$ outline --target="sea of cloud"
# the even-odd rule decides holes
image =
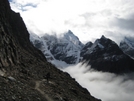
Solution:
[[[122,75],[118,75],[111,73],[95,71],[85,65],[83,65],[80,63],[74,66],[71,66],[63,69],[63,71],[67,72],[74,78],[75,78],[78,83],[82,86],[88,89],[88,90],[91,94],[97,98],[101,99],[103,101],[133,101],[134,97],[134,73],[126,74]]]

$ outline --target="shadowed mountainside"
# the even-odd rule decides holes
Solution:
[[[91,64],[91,68],[101,71],[106,72],[117,73],[117,74],[121,73],[125,73],[132,72],[134,71],[134,60],[130,58],[130,57],[123,53],[123,52],[116,43],[109,39],[103,36],[99,39],[98,39],[93,43],[90,42],[87,44],[85,46],[82,50],[81,55],[83,61],[87,61],[90,66]]]
[[[3,101],[99,101],[90,95],[90,94],[87,90],[83,88],[73,79],[66,73],[62,72],[46,61],[46,59],[43,54],[32,45],[29,40],[29,34],[23,21],[19,13],[16,13],[11,10],[9,4],[8,0],[0,0],[0,100]],[[47,83],[44,77],[49,71],[51,75],[51,77],[49,83]]]

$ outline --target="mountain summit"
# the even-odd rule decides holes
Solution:
[[[77,36],[76,37],[70,29],[69,31],[66,31],[68,32],[62,34],[61,36],[51,35],[46,34],[39,39],[41,40],[39,40],[36,38],[37,39],[32,40],[32,42],[36,48],[40,49],[44,54],[46,57],[48,57],[48,55],[45,54],[46,52],[46,51],[44,52],[45,47],[44,49],[43,47],[45,46],[46,47],[43,43],[42,45],[43,41],[47,46],[48,47],[47,50],[49,51],[49,55],[49,57],[51,53],[51,57],[53,57],[52,61],[54,59],[55,59],[66,62],[68,64],[75,64],[79,62],[80,52],[84,45],[80,42]],[[36,44],[35,41],[36,40],[37,40],[39,41],[36,41]],[[40,48],[41,46],[42,48]]]
[[[100,101],[93,97],[92,97],[88,91],[80,86],[76,81],[69,76],[70,75],[59,70],[51,64],[47,62],[47,61],[42,52],[37,49],[30,43],[29,38],[29,34],[23,21],[19,13],[16,13],[11,10],[9,4],[8,0],[0,0],[0,100],[3,101]],[[49,79],[48,83],[46,79],[46,74],[50,74]]]
[[[134,59],[133,61],[130,57],[123,53],[123,52],[116,43],[109,39],[104,36],[100,37],[102,38],[96,40],[93,44],[90,42],[86,45],[85,46],[82,50],[81,55],[83,61],[87,61],[91,66],[91,68],[101,71],[116,73],[125,73],[134,71]]]
[[[108,72],[117,73],[126,73],[134,71],[134,60],[128,56],[132,56],[133,45],[133,41],[127,38],[124,42],[121,42],[120,47],[113,41],[107,38],[106,38],[103,34],[101,38],[96,40],[94,43],[90,42],[84,45],[79,41],[78,37],[74,35],[72,31],[69,30],[68,32],[63,34],[62,37],[57,37],[53,35],[45,35],[40,39],[44,41],[45,41],[49,51],[54,58],[61,61],[64,61],[69,64],[76,64],[82,61],[86,62],[87,64],[91,65],[91,68],[101,71]],[[40,49],[42,51],[43,53],[43,49]],[[38,48],[39,50],[38,46],[36,46]],[[129,50],[129,54],[128,52]],[[126,55],[127,54],[129,55]]]

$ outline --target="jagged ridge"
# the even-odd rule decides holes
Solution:
[[[94,43],[90,42],[84,45],[82,44],[81,43],[77,37],[75,37],[71,31],[68,31],[63,37],[59,38],[53,35],[44,35],[40,41],[43,40],[45,40],[47,47],[48,45],[48,50],[50,50],[51,55],[54,56],[55,59],[64,61],[69,64],[76,63],[78,63],[80,61],[86,61],[90,66],[91,64],[91,68],[101,71],[107,72],[118,73],[125,73],[134,71],[134,67],[133,69],[134,64],[134,60],[133,60],[123,52],[115,42],[103,36],[99,39],[97,39]],[[39,44],[42,48],[43,48],[41,44]],[[74,39],[72,40],[74,41],[70,40],[70,39]],[[73,43],[77,43],[76,45]],[[42,50],[43,52],[43,49],[39,49]],[[128,48],[124,48],[127,49],[129,49]],[[128,44],[128,42],[126,43]],[[130,46],[132,47],[132,45]],[[45,56],[47,56],[46,54]],[[72,37],[73,35],[73,38]],[[77,62],[76,61],[77,59]],[[130,42],[129,43],[130,44]]]
[[[133,61],[130,57],[123,53],[123,52],[116,43],[109,39],[103,36],[101,38],[96,40],[93,44],[90,44],[84,47],[81,53],[81,57],[83,58],[83,61],[87,61],[91,66],[91,68],[101,71],[116,73],[125,73],[134,71],[134,59]],[[86,53],[85,51],[86,49]]]
[[[55,59],[59,60],[64,61],[69,64],[74,64],[79,62],[79,58],[80,52],[83,46],[84,46],[79,40],[77,36],[75,36],[70,30],[67,32],[60,36],[62,37],[58,37],[55,35],[50,35],[46,34],[39,39],[36,37],[35,39],[32,33],[31,36],[31,40],[35,47],[39,49],[43,52],[46,57],[50,56],[48,57],[50,58],[47,58],[52,60]],[[44,48],[44,46],[47,46],[47,49]]]

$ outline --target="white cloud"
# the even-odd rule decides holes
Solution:
[[[83,87],[87,88],[90,93],[97,98],[101,99],[103,101],[133,101],[134,89],[134,73],[125,75],[117,75],[110,73],[99,72],[97,71],[90,70],[89,71],[90,67],[85,67],[87,66],[79,64],[75,66],[71,66],[69,67],[64,69],[63,71],[65,71],[69,73],[72,77],[76,79],[76,81],[80,83]]]
[[[8,0],[12,3],[10,3],[13,10],[18,11],[16,12],[26,11],[33,8],[36,8],[37,6],[41,1],[42,0]]]
[[[32,5],[36,5],[42,1],[40,0],[12,0],[12,3],[14,3],[18,5],[19,6],[20,5],[21,6],[25,6],[31,4]]]
[[[134,4],[134,0],[123,0],[15,0],[11,3],[12,9],[13,9],[20,12],[27,26],[30,31],[40,35],[40,34],[49,33],[55,32],[59,34],[69,29],[73,31],[80,39],[81,41],[85,42],[91,40],[95,40],[95,39],[100,37],[102,34],[119,42],[124,36],[134,34],[134,30],[132,30],[132,22],[130,25],[129,22],[133,19],[134,13],[134,8],[133,10]],[[121,37],[119,38],[115,37],[117,36]],[[123,19],[125,20],[120,20]],[[124,26],[122,25],[125,24]],[[112,35],[110,34],[113,33]]]

